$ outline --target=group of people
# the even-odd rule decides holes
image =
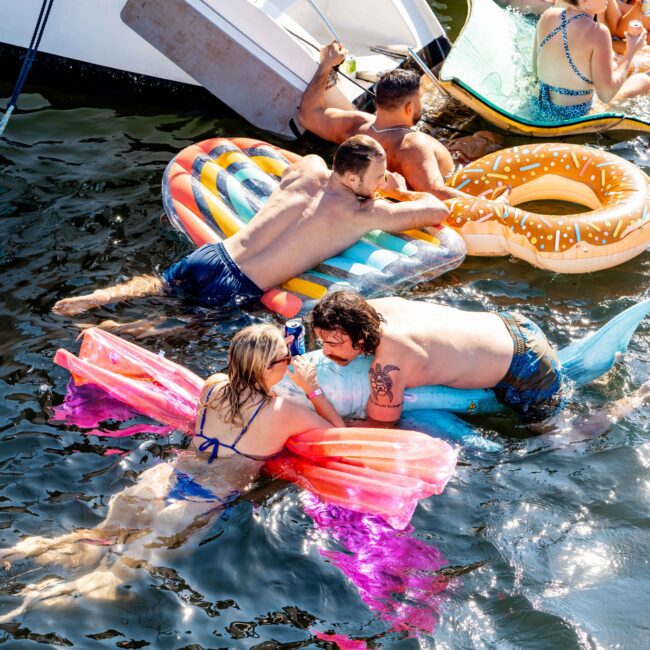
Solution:
[[[327,90],[337,80],[334,72],[347,56],[342,44],[334,42],[322,47],[319,65],[302,98],[299,115],[302,126],[323,138],[338,143],[331,172],[322,158],[310,154],[287,168],[276,190],[251,222],[223,242],[205,245],[165,269],[161,275],[142,276],[85,295],[57,301],[54,312],[71,315],[118,300],[170,293],[206,306],[230,307],[259,299],[265,290],[280,284],[336,254],[373,229],[397,232],[414,228],[436,229],[449,213],[443,200],[465,195],[445,185],[445,179],[455,168],[450,152],[436,139],[414,128],[422,114],[422,93],[419,74],[401,68],[383,74],[376,85],[376,114],[336,108],[327,105]],[[374,356],[369,379],[372,389],[366,415],[376,425],[389,426],[399,422],[405,388],[436,384],[460,388],[492,388],[499,399],[530,421],[545,419],[556,407],[562,382],[559,360],[537,324],[515,313],[476,313],[396,298],[367,301],[352,292],[340,291],[324,296],[310,317],[315,336],[322,341],[324,355],[344,366],[360,354]],[[292,360],[279,331],[270,326],[253,326],[235,335],[229,357],[229,375],[216,375],[207,380],[194,443],[214,456],[219,453],[264,457],[277,453],[289,436],[307,428],[345,425],[317,385],[313,368],[295,357],[293,379],[313,401],[314,413],[273,395],[272,386],[281,379]],[[547,43],[549,58],[559,42],[571,69],[590,61],[595,66],[594,50],[572,57],[568,45],[568,23],[605,34],[601,25],[577,19],[605,11],[606,0],[559,0],[541,18],[537,33],[549,32],[536,46],[540,75],[560,70],[542,55]],[[596,90],[606,70],[611,70],[611,57],[598,69]],[[626,81],[618,78],[607,87],[614,95]],[[284,439],[272,438],[262,432],[283,430]],[[501,202],[508,201],[507,191],[493,198]],[[544,96],[544,87],[555,88],[540,80],[540,98]],[[250,378],[250,385],[237,385],[243,375]],[[591,31],[583,35],[585,43],[593,41]],[[562,102],[574,96],[558,92]]]
[[[52,311],[70,316],[114,301],[169,293],[209,307],[231,307],[257,300],[265,290],[282,283],[343,250],[374,228],[394,232],[418,228],[436,229],[449,214],[443,200],[464,195],[444,185],[455,164],[447,148],[430,136],[413,128],[423,112],[419,75],[411,71],[395,70],[382,76],[376,86],[376,114],[327,107],[326,96],[334,68],[346,58],[343,46],[333,42],[322,49],[318,70],[307,88],[300,107],[300,121],[309,131],[339,144],[330,171],[322,158],[311,154],[287,168],[277,189],[253,220],[226,241],[203,246],[165,269],[161,275],[146,275],[84,295],[58,300]],[[281,451],[289,437],[304,430],[346,426],[344,421],[319,386],[315,368],[300,357],[291,357],[288,338],[273,324],[247,326],[235,335],[229,348],[227,373],[209,376],[202,390],[190,454],[145,471],[138,484],[113,499],[106,521],[91,531],[83,530],[57,539],[29,538],[3,554],[8,558],[29,555],[48,561],[69,557],[85,563],[98,553],[96,546],[83,546],[88,538],[150,540],[152,528],[160,541],[160,529],[152,526],[152,516],[178,527],[179,515],[169,494],[200,476],[211,486],[205,503],[183,509],[183,530],[197,530],[196,520],[230,497],[215,482],[204,461],[218,459],[238,490],[244,489],[267,459]],[[307,319],[327,358],[344,367],[361,354],[372,357],[369,375],[370,395],[366,410],[370,426],[395,427],[401,418],[405,389],[428,385],[493,389],[498,399],[531,423],[547,420],[555,412],[562,389],[562,371],[556,354],[538,325],[518,313],[472,312],[394,297],[368,300],[351,291],[337,291],[324,296]],[[613,64],[609,32],[587,18],[605,10],[606,0],[560,0],[540,18],[534,61],[540,78],[540,103],[569,116],[588,109],[594,89],[604,100],[647,88],[648,79],[625,78],[633,54],[640,48],[641,38],[627,35],[627,48],[622,64]],[[108,598],[121,580],[119,570],[93,572],[84,582],[74,581],[54,587],[48,592],[51,604],[77,591]],[[309,398],[313,409],[276,394],[273,389],[287,373]],[[602,428],[649,396],[648,387],[614,406],[599,423]],[[147,533],[134,533],[131,527],[144,511],[150,515],[136,525]],[[139,514],[128,521],[134,503]],[[507,191],[493,199],[508,201]]]

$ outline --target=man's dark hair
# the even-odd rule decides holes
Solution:
[[[345,140],[337,149],[334,155],[332,170],[341,176],[346,172],[351,172],[360,176],[364,174],[372,159],[378,159],[385,156],[385,152],[379,143],[371,137],[364,135],[355,135]]]
[[[308,318],[311,327],[329,331],[341,331],[349,336],[355,349],[360,349],[364,355],[373,355],[380,342],[381,334],[381,323],[385,321],[382,316],[357,293],[353,291],[343,290],[326,294],[316,305]]]
[[[380,77],[375,89],[377,107],[384,108],[390,110],[398,108],[411,96],[419,91],[420,85],[420,77],[416,72],[399,69],[395,69],[385,73]]]

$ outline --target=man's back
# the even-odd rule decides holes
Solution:
[[[357,210],[358,202],[351,192],[348,197],[339,195],[333,196],[327,189],[330,173],[323,160],[316,156],[309,156],[290,168],[279,186],[261,210],[246,227],[225,241],[226,248],[240,269],[260,287],[267,288],[280,284],[316,265],[324,259],[333,255],[357,241],[366,231],[363,220],[358,223],[352,218]]]
[[[369,303],[385,318],[386,323],[382,328],[382,339],[374,357],[383,365],[398,365],[407,387],[436,384],[464,388],[479,388],[492,387],[505,375],[511,362],[513,353],[513,341],[501,318],[496,314],[488,312],[471,312],[428,303],[411,301],[400,298],[371,299]]]

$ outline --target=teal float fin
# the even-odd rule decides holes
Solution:
[[[424,409],[415,411],[404,411],[400,420],[400,428],[405,428],[415,430],[459,444],[466,448],[478,451],[499,452],[503,450],[503,445],[484,436],[479,430],[448,411]]]
[[[650,298],[620,313],[595,332],[559,351],[558,356],[562,364],[563,373],[570,379],[579,384],[584,384],[592,381],[606,372],[612,367],[616,360],[617,355],[626,352],[632,335],[650,311]]]

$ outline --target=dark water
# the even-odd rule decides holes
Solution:
[[[64,608],[39,605],[0,628],[0,640],[6,647],[237,648],[335,647],[314,636],[319,631],[369,641],[373,648],[650,648],[650,578],[649,557],[650,437],[645,409],[620,420],[606,435],[580,443],[526,437],[513,420],[505,417],[482,421],[485,432],[502,438],[507,450],[498,457],[466,456],[443,496],[425,500],[414,514],[414,531],[396,544],[425,544],[435,558],[416,587],[404,587],[422,567],[394,566],[395,586],[375,602],[359,586],[364,564],[343,570],[342,556],[354,564],[373,542],[352,546],[338,530],[306,514],[300,491],[290,486],[235,505],[223,519],[216,515],[185,544],[174,550],[148,551],[147,563],[133,570],[111,603],[80,597]],[[178,437],[101,441],[73,428],[49,422],[51,407],[62,401],[69,376],[51,362],[57,347],[75,349],[76,325],[48,311],[57,298],[110,283],[164,265],[189,250],[187,244],[161,223],[160,181],[165,164],[181,148],[205,137],[243,135],[265,137],[238,118],[112,103],[107,99],[66,98],[52,92],[30,93],[27,89],[0,145],[1,378],[0,547],[10,546],[28,535],[56,536],[101,522],[110,496],[133,484],[138,473],[168,457]],[[647,252],[626,265],[588,276],[557,276],[513,259],[469,259],[461,268],[412,292],[415,297],[471,309],[518,308],[541,323],[554,343],[564,346],[647,294],[650,257]],[[239,327],[271,317],[261,310],[215,317],[168,340],[145,342],[204,376],[223,367],[228,340]],[[648,378],[649,322],[640,327],[624,360],[605,377],[580,392],[574,409],[594,410],[632,391]],[[2,572],[0,616],[19,605],[21,588],[48,578],[70,581],[84,572],[25,560]],[[91,324],[106,318],[124,320],[159,314],[173,319],[182,314],[176,304],[143,300],[94,312],[78,321]],[[580,138],[613,151],[650,170],[646,139],[617,140],[605,135]],[[462,8],[433,3],[445,26],[458,30]],[[330,151],[309,142],[295,147],[299,153],[315,148],[326,156]],[[104,455],[108,448],[133,451],[129,456]],[[0,98],[10,95],[10,83],[0,86]],[[486,127],[476,120],[468,128]]]

